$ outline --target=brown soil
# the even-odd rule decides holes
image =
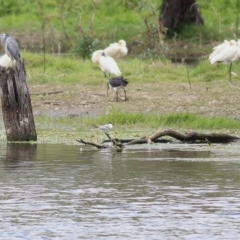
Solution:
[[[132,112],[155,113],[162,114],[187,112],[206,115],[207,116],[219,116],[230,117],[236,119],[240,118],[240,88],[235,85],[231,85],[227,79],[211,82],[193,83],[191,89],[188,83],[176,83],[162,82],[151,84],[129,84],[126,88],[127,94],[129,101],[115,101],[115,94],[111,89],[108,97],[106,94],[106,85],[93,86],[77,84],[73,85],[56,85],[42,84],[29,86],[33,107],[34,115],[61,116],[71,117],[78,116],[95,116],[108,113],[113,108],[119,108],[125,111]]]

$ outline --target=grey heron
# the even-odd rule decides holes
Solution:
[[[21,59],[19,58],[21,57],[20,54],[18,45],[15,39],[7,34],[5,33],[3,34],[1,34],[1,43],[3,47],[5,50],[5,52],[11,60],[13,63],[14,59],[16,62]]]

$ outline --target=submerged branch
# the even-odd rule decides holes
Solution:
[[[96,147],[99,149],[105,149],[109,147],[105,145],[101,145],[90,142],[87,142],[81,139],[80,140],[76,140],[77,142],[82,143],[86,145],[88,145]]]
[[[103,149],[110,148],[110,146],[108,146],[104,145],[105,142],[112,142],[113,146],[118,150],[124,149],[122,148],[124,147],[122,142],[120,142],[122,141],[116,138],[115,139],[111,138],[109,134],[106,132],[104,132],[106,136],[107,136],[109,140],[108,141],[104,141],[103,144],[96,144],[91,142],[88,142],[81,139],[80,140],[76,140],[77,142],[96,147],[99,149]]]
[[[105,133],[108,138],[113,144],[116,148],[118,148],[122,149],[124,147],[121,140],[120,140],[116,138],[115,139],[111,138],[109,134],[106,132]]]

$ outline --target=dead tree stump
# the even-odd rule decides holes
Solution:
[[[196,2],[196,0],[163,0],[162,6],[161,7],[159,20],[164,27],[167,28],[171,29],[175,31],[177,30],[180,31],[184,25],[193,23],[194,24],[203,25],[204,23],[200,10]]]
[[[2,112],[4,124],[6,132],[6,136],[8,141],[36,141],[37,137],[33,115],[31,101],[29,92],[27,84],[25,66],[21,60],[16,63],[15,69],[9,68],[4,68],[0,66],[0,85],[2,92],[1,96],[2,106]]]

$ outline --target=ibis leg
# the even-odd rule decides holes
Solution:
[[[232,84],[231,78],[231,75],[232,63],[230,63],[229,72],[229,79]]]
[[[116,92],[116,101],[118,101],[118,89]]]
[[[125,101],[127,101],[128,100],[126,94],[126,90],[123,88],[125,95]]]
[[[107,78],[109,81],[109,78],[105,72],[103,72],[106,79]]]
[[[109,84],[107,82],[107,96],[108,96]]]

